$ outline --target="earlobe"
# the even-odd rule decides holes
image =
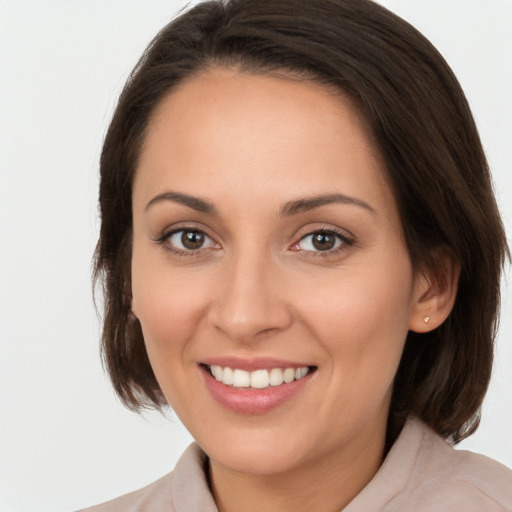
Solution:
[[[138,318],[135,312],[135,306],[132,298],[130,308],[130,318],[133,320],[138,320]]]
[[[409,326],[409,330],[419,333],[429,332],[437,328],[444,322],[451,312],[455,302],[460,271],[460,265],[446,249],[437,254],[435,259],[437,263],[436,267],[420,273],[417,278],[416,297],[411,313]]]

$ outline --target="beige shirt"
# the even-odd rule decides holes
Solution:
[[[456,450],[417,419],[411,419],[407,423],[378,472],[370,482],[342,512],[512,512],[512,471],[487,457],[469,452]],[[181,457],[174,470],[149,486],[98,506],[85,509],[80,512],[218,512],[208,487],[204,471],[206,457],[197,444],[192,444]]]

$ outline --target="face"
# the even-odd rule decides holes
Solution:
[[[143,147],[133,189],[134,230],[132,268],[133,307],[142,329],[152,367],[169,404],[210,457],[212,465],[255,474],[281,473],[333,457],[355,459],[370,446],[382,448],[393,380],[421,290],[406,249],[395,202],[363,123],[352,103],[315,84],[217,69],[196,77],[168,96],[156,109]]]

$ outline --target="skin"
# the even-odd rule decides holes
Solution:
[[[434,329],[447,316],[438,312],[439,294],[428,279],[414,272],[408,255],[394,198],[384,176],[382,165],[358,113],[349,100],[309,82],[216,69],[201,74],[167,96],[154,113],[143,148],[133,188],[133,253],[132,266],[133,310],[140,321],[152,367],[169,404],[210,458],[210,476],[214,496],[220,511],[314,511],[321,496],[323,511],[340,510],[371,480],[382,462],[391,388],[408,330]],[[268,413],[256,415],[236,413],[218,404],[207,390],[199,363],[210,357],[248,357],[267,356],[317,367],[299,394]],[[287,202],[328,194],[344,194],[357,202],[336,202],[284,215],[282,211]],[[180,249],[180,235],[165,238],[165,234],[178,229],[201,230],[208,236],[200,250]],[[335,238],[337,247],[323,252],[312,246],[310,234],[325,229],[337,231],[351,242]],[[217,213],[201,212],[176,200],[155,197],[170,192],[184,194],[212,203]],[[428,326],[422,320],[428,312],[430,319]]]

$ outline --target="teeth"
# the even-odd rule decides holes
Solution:
[[[249,372],[239,369],[233,369],[229,367],[223,367],[216,365],[209,366],[212,375],[218,381],[237,388],[248,388],[263,389],[272,386],[278,386],[284,383],[288,383],[304,378],[309,372],[309,367],[291,368],[279,369],[281,368],[272,368],[271,370],[261,369]]]
[[[233,374],[232,383],[233,387],[250,387],[250,373],[246,371],[238,369],[234,369]]]
[[[233,375],[234,373],[232,369],[228,367],[225,367],[223,371],[222,378],[223,379],[221,379],[224,384],[231,385],[233,384]]]
[[[250,381],[251,387],[259,389],[265,388],[269,386],[269,374],[267,370],[259,370],[251,372]]]
[[[223,369],[219,366],[212,366],[211,369],[211,371],[214,377],[219,381],[223,381]]]
[[[273,368],[270,372],[270,376],[269,380],[271,386],[277,386],[283,384],[284,380],[283,372],[281,369],[277,368]]]
[[[287,368],[283,373],[283,379],[285,383],[289,383],[293,381],[295,378],[295,372],[293,368]]]

